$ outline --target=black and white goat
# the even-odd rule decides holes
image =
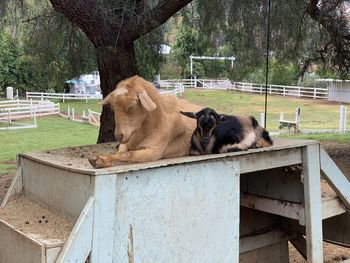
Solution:
[[[192,135],[191,144],[191,148],[190,155],[199,155],[217,153],[233,152],[255,148],[267,147],[273,144],[268,132],[262,127],[258,123],[254,117],[250,117],[229,115],[222,115],[209,108],[205,108],[198,112],[181,112],[182,114],[191,118],[197,119],[197,127]]]

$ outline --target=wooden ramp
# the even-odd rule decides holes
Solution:
[[[350,227],[349,214],[345,212],[349,206],[349,183],[317,141],[301,140],[277,140],[273,147],[235,153],[167,159],[143,164],[128,164],[97,170],[92,168],[86,159],[91,155],[115,151],[116,145],[110,144],[75,147],[38,153],[21,154],[18,159],[18,172],[0,208],[0,237],[0,262],[84,262],[88,259],[91,263],[104,262],[243,262],[281,263],[288,262],[288,240],[311,262],[323,262],[322,239],[345,245],[350,245]]]

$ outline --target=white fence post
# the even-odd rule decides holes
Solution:
[[[260,126],[265,127],[265,114],[264,113],[260,113]]]
[[[280,114],[280,121],[283,121],[284,119],[284,113],[282,111]]]
[[[297,108],[296,109],[296,114],[295,118],[296,126],[296,130],[299,131],[300,123],[300,107],[299,107]]]
[[[43,93],[41,93],[41,101],[43,101]]]
[[[37,122],[36,113],[34,110],[34,125],[37,126]]]
[[[67,109],[67,115],[69,119],[70,117],[70,106],[68,104]]]
[[[88,123],[92,124],[91,123],[91,112],[89,108],[88,110]]]
[[[343,105],[341,105],[340,108],[340,115],[339,132],[341,133],[345,133],[346,129],[346,112],[347,108]]]
[[[8,113],[9,124],[11,124],[11,112],[9,108]]]
[[[74,108],[71,109],[72,117],[73,122],[75,118],[75,112]]]

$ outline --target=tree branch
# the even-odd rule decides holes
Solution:
[[[329,61],[332,63],[333,68],[339,70],[340,74],[344,75],[349,73],[350,65],[350,36],[348,32],[348,22],[345,18],[341,13],[334,12],[337,8],[341,10],[341,1],[336,1],[332,3],[323,2],[321,7],[318,0],[310,0],[307,8],[307,12],[312,19],[320,24],[328,33],[330,37],[330,41],[319,51],[322,56],[327,56]],[[321,9],[322,6],[326,9]]]
[[[115,33],[112,25],[109,20],[105,19],[103,15],[101,14],[101,10],[94,0],[77,0],[73,1],[69,0],[50,0],[55,10],[56,11],[64,14],[70,21],[81,29],[91,41],[95,47],[104,46],[108,44],[112,45],[114,43],[107,43],[111,40],[104,38],[106,36],[111,36]]]
[[[146,34],[161,25],[165,22],[173,15],[193,0],[174,0],[170,1],[166,0],[160,0],[157,5],[150,10],[146,10],[139,16],[135,22],[135,18],[129,22],[134,23],[137,25],[133,28],[135,29],[128,33],[127,39],[128,38],[130,42],[135,40],[141,36]],[[126,40],[123,38],[124,42]]]

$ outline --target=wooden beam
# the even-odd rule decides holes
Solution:
[[[303,256],[305,260],[307,257],[306,244],[306,240],[302,235],[298,234],[297,237],[294,238],[289,240],[290,242],[294,247],[300,254],[302,256]]]
[[[257,235],[241,238],[240,241],[239,254],[243,253],[274,244],[282,241],[286,241],[294,238],[298,235],[297,234],[293,232],[289,232],[284,230],[279,229],[277,230],[269,231],[269,232]]]
[[[311,145],[304,147],[302,151],[303,159],[304,190],[305,206],[305,225],[307,242],[307,261],[310,263],[316,263],[323,262],[323,251],[322,228],[321,194],[320,177],[320,169],[319,150],[320,146],[318,145]]]
[[[321,169],[324,173],[323,176],[326,180],[328,183],[337,194],[347,208],[348,209],[350,209],[350,183],[338,167],[330,157],[325,150],[321,148],[320,153]]]
[[[54,262],[61,263],[75,262],[78,263],[85,263],[91,251],[92,245],[93,222],[94,208],[94,198],[91,196],[88,200],[72,231],[69,236],[65,243],[61,253],[60,252],[58,259]]]
[[[302,204],[285,201],[278,199],[274,199],[263,197],[258,196],[250,194],[241,194],[240,205],[242,206],[254,209],[261,211],[270,213],[293,219],[299,220],[299,211],[303,208]]]

